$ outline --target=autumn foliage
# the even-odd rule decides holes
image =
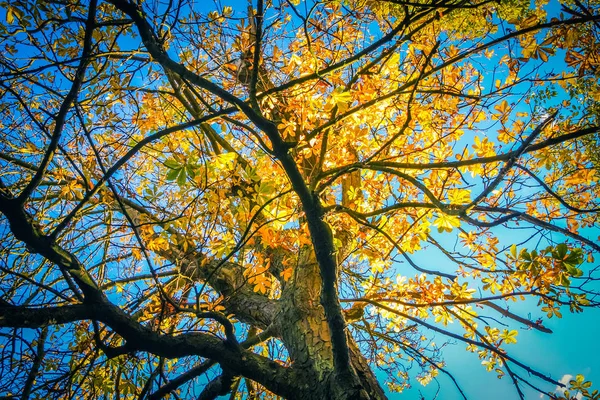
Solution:
[[[512,382],[516,399],[533,389],[556,398],[600,398],[581,374],[554,395],[556,371],[537,370],[519,361],[510,348],[525,334],[551,334],[548,321],[598,305],[598,271],[594,259],[599,254],[600,7],[597,1],[347,0],[259,0],[246,2],[19,0],[0,3],[0,233],[0,396],[59,399],[82,398],[212,398],[231,393],[231,398],[380,399],[447,374],[455,386],[443,388],[468,398],[444,361],[444,339],[465,347],[491,375]],[[525,301],[529,316],[510,308]]]

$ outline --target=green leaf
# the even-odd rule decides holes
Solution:
[[[169,181],[174,181],[178,177],[180,169],[171,169],[167,174],[166,178],[168,182]]]
[[[164,164],[165,166],[171,169],[178,169],[182,168],[182,165],[180,163],[173,159],[169,159],[164,162]]]
[[[558,245],[557,245],[554,252],[553,253],[553,258],[557,259],[558,260],[563,260],[565,257],[567,253],[568,249],[567,245],[563,243],[562,243]]]
[[[185,168],[186,171],[188,176],[193,179],[197,174],[197,169],[195,166],[188,164],[187,164]]]
[[[570,281],[564,274],[560,274],[558,280],[557,284],[564,287],[568,288],[570,285]]]
[[[245,173],[245,177],[249,180],[251,180],[255,182],[259,182],[260,181],[260,177],[258,174],[256,169],[251,167],[252,166],[247,166],[244,171]]]
[[[186,170],[187,169],[183,168],[179,170],[179,174],[177,178],[177,183],[179,186],[183,186],[186,182],[187,174],[186,175]]]
[[[566,271],[572,276],[576,276],[579,270],[575,267],[569,264],[563,264],[565,268]]]
[[[583,261],[583,253],[582,249],[578,248],[574,249],[573,249],[569,255],[565,257],[563,257],[564,261],[573,264],[578,265],[582,263]]]

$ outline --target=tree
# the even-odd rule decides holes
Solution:
[[[384,399],[384,375],[388,390],[401,391],[416,379],[424,385],[441,373],[453,377],[443,362],[443,348],[427,339],[441,334],[477,353],[485,368],[512,381],[520,398],[526,385],[545,393],[559,382],[521,362],[509,352],[522,328],[550,333],[545,320],[598,305],[597,269],[599,191],[596,148],[600,121],[599,53],[600,14],[597,2],[433,0],[411,2],[402,0],[258,1],[241,6],[185,1],[17,0],[2,4],[0,92],[1,96],[0,182],[1,242],[0,280],[1,394],[10,398],[210,398],[229,393],[247,398]],[[581,375],[563,396],[599,397]],[[525,300],[533,317],[516,314],[509,305]]]

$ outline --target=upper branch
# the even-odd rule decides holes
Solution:
[[[357,169],[366,168],[369,166],[416,170],[431,170],[449,168],[458,168],[481,164],[482,165],[497,162],[507,161],[515,158],[519,155],[530,153],[552,146],[600,132],[600,126],[591,126],[564,135],[553,137],[537,143],[528,145],[525,149],[518,149],[492,156],[472,158],[467,160],[434,162],[432,163],[415,163],[384,161],[371,161],[367,163],[359,162],[350,164],[343,166],[330,169],[321,173],[320,178],[330,177],[328,180],[318,186],[317,192],[321,191],[341,175],[349,173]]]
[[[71,88],[62,103],[55,121],[55,127],[48,147],[40,165],[32,179],[23,191],[18,197],[19,203],[24,203],[40,183],[48,166],[52,160],[58,148],[59,142],[63,128],[65,124],[67,114],[73,103],[76,99],[85,76],[85,73],[92,47],[92,35],[95,28],[95,19],[97,0],[91,0],[86,24],[85,33],[83,44],[83,50],[80,63],[79,62]]]
[[[186,68],[185,66],[175,61],[167,54],[162,45],[160,40],[155,34],[153,29],[144,16],[140,8],[133,3],[123,0],[110,0],[111,4],[121,11],[126,14],[134,21],[142,40],[148,51],[154,59],[166,69],[176,73],[189,82],[215,95],[238,108],[257,126],[266,133],[271,141],[280,145],[284,143],[277,133],[277,129],[274,123],[263,117],[248,104],[216,84],[202,77]]]

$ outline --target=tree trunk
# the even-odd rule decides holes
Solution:
[[[330,333],[323,307],[320,303],[321,291],[321,280],[318,266],[312,251],[307,251],[302,257],[294,275],[283,291],[281,299],[281,311],[277,318],[278,331],[281,332],[281,339],[287,349],[294,367],[305,372],[298,399],[337,399],[341,400],[356,399],[387,399],[376,378],[352,337],[348,333],[347,338],[351,351],[350,357],[352,365],[360,380],[360,390],[339,384],[335,375]],[[356,392],[361,393],[357,398]]]

